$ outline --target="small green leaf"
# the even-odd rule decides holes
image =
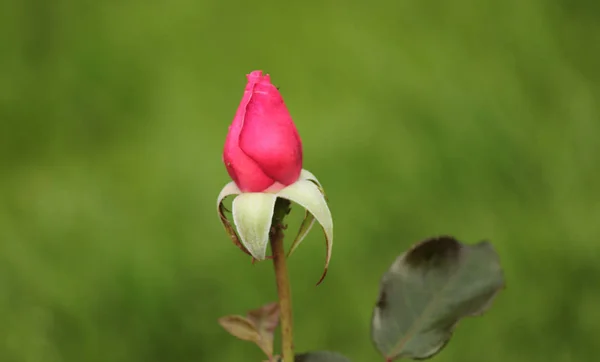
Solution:
[[[295,362],[350,362],[350,360],[339,353],[327,351],[317,351],[313,352],[309,352],[301,354],[297,354],[294,359]],[[281,362],[282,361],[281,357],[278,357],[277,362]]]
[[[239,339],[247,341],[255,342],[255,343],[259,341],[261,337],[259,332],[255,325],[248,319],[244,317],[237,315],[232,315],[223,317],[218,320],[220,325],[227,331],[234,336]]]
[[[249,311],[247,315],[247,319],[252,322],[258,331],[260,336],[260,340],[256,342],[257,344],[269,358],[273,358],[273,340],[274,332],[279,322],[279,314],[280,316],[279,305],[277,302],[273,302],[256,309]]]
[[[415,359],[427,359],[439,353],[448,342],[457,323],[465,317],[480,315],[490,306],[493,299],[504,286],[504,278],[499,259],[489,242],[483,242],[473,245],[465,245],[451,237],[438,237],[416,244],[410,250],[398,257],[391,267],[384,275],[381,282],[379,299],[375,308],[372,319],[371,334],[374,344],[387,361],[404,358]]]
[[[226,316],[219,319],[219,324],[231,334],[239,339],[255,343],[267,356],[270,362],[273,358],[273,334],[279,322],[279,303],[273,302],[248,312],[246,317],[235,315]]]

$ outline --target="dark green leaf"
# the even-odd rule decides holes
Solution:
[[[401,358],[420,359],[429,358],[440,352],[450,339],[454,328],[462,318],[482,314],[490,305],[494,297],[504,286],[504,278],[499,259],[489,242],[483,242],[473,245],[465,245],[451,237],[440,237],[427,240],[416,245],[412,249],[398,257],[391,267],[384,275],[381,282],[379,299],[373,313],[371,335],[375,345],[388,361]]]

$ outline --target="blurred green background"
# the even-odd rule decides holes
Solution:
[[[357,362],[381,361],[369,339],[370,319],[382,275],[398,254],[425,237],[448,233],[470,243],[489,238],[502,258],[508,286],[485,317],[464,320],[448,347],[435,360],[441,362],[591,361],[597,357],[600,328],[600,141],[600,2],[588,0],[324,1],[139,1],[9,0],[0,4],[0,362],[109,362],[261,361],[259,348],[229,336],[216,322],[221,315],[243,312],[276,299],[271,263],[254,264],[228,240],[215,212],[217,192],[229,181],[221,160],[222,145],[250,71],[262,68],[279,86],[303,139],[305,167],[317,175],[328,193],[335,224],[333,259],[327,280],[315,288],[325,259],[322,234],[316,227],[289,262],[294,300],[297,351],[335,349]],[[291,221],[296,226],[302,215],[297,209]]]

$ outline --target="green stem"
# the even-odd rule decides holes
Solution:
[[[293,329],[291,295],[290,283],[286,263],[286,258],[283,241],[284,241],[284,235],[283,231],[285,227],[283,220],[290,210],[290,202],[284,199],[278,198],[275,206],[270,236],[270,240],[272,252],[279,300],[282,350],[281,349],[282,358],[282,362],[294,362]]]

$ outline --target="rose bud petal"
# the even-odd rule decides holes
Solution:
[[[251,192],[276,191],[295,182],[299,178],[302,167],[302,146],[300,137],[282,97],[276,87],[271,83],[269,75],[263,75],[261,71],[254,71],[247,75],[247,83],[244,94],[226,138],[223,157],[227,172],[242,192]]]

